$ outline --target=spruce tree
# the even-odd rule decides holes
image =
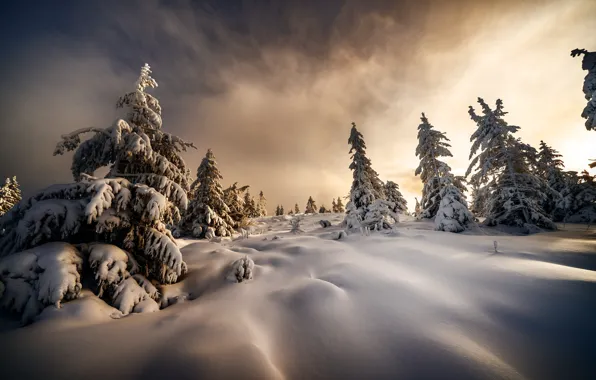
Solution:
[[[351,145],[350,151],[352,162],[349,167],[353,175],[353,180],[350,192],[350,200],[347,206],[347,214],[345,219],[345,223],[349,229],[359,227],[364,220],[369,207],[375,200],[384,198],[384,193],[378,189],[384,185],[379,179],[377,173],[372,169],[371,162],[366,155],[366,145],[361,134],[357,129],[355,123],[352,123],[351,133],[347,143]]]
[[[582,112],[581,117],[586,119],[585,125],[587,129],[596,131],[596,52],[589,52],[584,49],[574,49],[571,53],[572,57],[574,57],[583,55],[582,64],[582,69],[589,71],[584,80],[583,90],[587,104]]]
[[[305,208],[305,214],[315,214],[317,209],[316,203],[315,202],[312,197],[310,195]]]
[[[258,217],[258,215],[255,201],[253,197],[251,195],[249,189],[247,189],[244,195],[244,214],[245,214],[247,218],[254,218]]]
[[[453,232],[457,233],[463,231],[474,224],[474,216],[468,209],[466,200],[460,189],[454,184],[455,178],[450,172],[444,171],[441,177],[441,195],[440,193],[441,202],[435,220],[435,229],[440,231]]]
[[[562,215],[556,215],[557,204],[566,185],[565,177],[563,173],[564,164],[558,151],[549,146],[543,141],[541,141],[536,164],[536,174],[544,180],[547,186],[545,190],[546,199],[543,205],[544,209],[555,221],[559,220]]]
[[[145,64],[132,92],[118,99],[117,107],[127,110],[126,115],[107,128],[84,128],[62,136],[56,147],[54,155],[75,151],[71,168],[75,183],[52,186],[21,202],[0,220],[0,256],[9,255],[1,265],[5,269],[0,275],[0,286],[5,289],[1,304],[11,305],[14,311],[22,314],[25,323],[47,305],[59,305],[61,301],[78,298],[83,282],[82,256],[87,258],[96,293],[125,314],[159,309],[160,294],[152,283],[174,283],[186,272],[186,266],[176,242],[168,227],[179,222],[180,210],[186,209],[189,186],[189,172],[180,154],[193,145],[162,130],[161,107],[157,99],[145,90],[157,87],[149,67]],[[96,169],[108,166],[107,177],[100,179],[92,176]],[[81,135],[92,132],[94,136],[82,142]],[[11,265],[28,261],[28,266]]]
[[[211,149],[208,149],[206,154],[197,170],[197,178],[191,190],[192,195],[188,210],[181,223],[181,230],[197,238],[205,238],[210,228],[215,236],[232,236],[234,231],[233,227],[235,223],[230,214],[230,210],[224,200],[224,194],[220,182],[222,177],[217,167],[217,163],[214,155]]]
[[[297,214],[300,212],[298,204],[296,203],[294,207],[294,213]]]
[[[537,154],[535,149],[515,138],[513,134],[519,130],[518,126],[509,125],[502,117],[507,114],[500,99],[496,100],[496,107],[494,111],[479,97],[478,102],[482,108],[482,116],[477,115],[473,107],[469,107],[469,114],[478,127],[471,137],[473,143],[470,158],[474,157],[467,171],[466,176],[475,171],[471,177],[470,184],[479,188],[487,185],[491,191],[487,201],[487,212],[485,224],[489,225],[504,224],[522,227],[528,232],[534,231],[536,226],[549,229],[557,228],[542,207],[546,197],[544,192],[545,184],[543,180],[532,171],[536,163]],[[479,149],[480,153],[476,155]]]
[[[436,130],[429,122],[423,112],[421,118],[422,123],[418,127],[418,145],[416,149],[416,154],[420,159],[420,163],[415,172],[415,175],[419,175],[423,183],[423,190],[421,202],[421,210],[420,217],[425,218],[433,218],[438,210],[440,202],[441,178],[438,169],[444,166],[450,170],[447,164],[439,159],[441,157],[451,157],[449,140],[444,133]]]
[[[541,140],[540,143],[540,147],[538,152],[537,165],[537,174],[548,180],[555,174],[562,172],[565,165],[561,159],[562,155],[556,150],[551,147]]]
[[[259,198],[257,204],[257,213],[259,217],[262,217],[267,216],[266,203],[266,199],[264,196],[263,191],[260,191],[259,196]]]
[[[471,193],[472,200],[470,210],[476,217],[485,217],[487,214],[487,209],[488,197],[491,192],[490,186],[485,186],[481,187],[475,184],[472,188],[472,195]]]
[[[336,202],[337,208],[337,212],[340,213],[344,213],[345,211],[345,209],[343,203],[340,196],[339,198],[338,196],[337,200],[337,204]]]
[[[230,210],[229,213],[230,216],[234,222],[233,228],[239,228],[247,224],[247,217],[244,210],[244,201],[242,193],[248,189],[248,186],[238,187],[236,182],[224,190],[224,201]]]
[[[323,205],[319,208],[319,212],[320,214],[327,213],[328,211],[324,205]]]
[[[0,217],[6,213],[22,200],[20,188],[15,176],[11,178],[7,178],[4,185],[0,189]]]
[[[574,171],[563,172],[566,184],[562,191],[555,210],[555,217],[557,221],[568,223],[592,223],[596,222],[596,178],[590,175],[587,171],[583,171],[581,175]]]
[[[338,212],[337,209],[337,205],[334,197],[332,200],[332,211],[333,213],[337,213]]]
[[[398,184],[392,181],[387,181],[385,185],[385,191],[386,199],[394,203],[394,207],[392,207],[392,211],[396,213],[403,213],[403,214],[407,213],[407,202],[400,191]]]
[[[280,214],[281,216],[285,215],[285,211],[283,205],[281,205],[280,208]]]

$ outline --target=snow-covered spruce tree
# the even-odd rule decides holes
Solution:
[[[281,216],[285,215],[285,211],[283,205],[280,205],[280,216]]]
[[[249,218],[254,218],[258,217],[258,214],[255,200],[254,199],[251,195],[249,190],[248,188],[244,194],[244,214]]]
[[[300,213],[299,207],[297,203],[296,203],[294,207],[294,214],[296,214]]]
[[[0,216],[6,213],[21,201],[21,192],[16,177],[13,176],[12,178],[7,178],[4,185],[0,189]]]
[[[365,220],[368,209],[376,199],[384,199],[384,192],[377,189],[379,182],[382,189],[383,185],[379,178],[377,173],[372,169],[371,162],[366,155],[366,145],[361,134],[357,129],[355,123],[352,123],[351,133],[347,143],[351,145],[350,151],[352,162],[349,167],[352,171],[353,176],[353,180],[350,192],[350,200],[346,208],[346,215],[344,223],[348,229],[358,228],[362,227],[361,223]],[[379,210],[383,208],[378,207]]]
[[[244,201],[243,194],[250,186],[243,186],[239,188],[236,182],[230,186],[223,191],[224,196],[224,200],[230,211],[229,212],[230,217],[234,220],[234,228],[240,228],[246,226],[248,223],[248,218],[245,213]]]
[[[415,172],[415,175],[419,175],[423,184],[423,188],[420,217],[425,218],[434,218],[439,207],[440,201],[441,180],[438,171],[439,167],[447,164],[439,159],[441,157],[451,157],[449,140],[444,133],[436,130],[429,122],[424,113],[422,113],[421,118],[422,123],[418,126],[418,144],[416,150],[416,154],[420,159],[420,163]],[[448,171],[452,170],[447,165]]]
[[[547,187],[545,193],[547,197],[543,205],[546,212],[551,216],[554,221],[561,221],[564,215],[556,212],[557,205],[560,199],[562,192],[567,184],[563,170],[564,164],[558,151],[549,146],[543,141],[541,141],[536,164],[536,174],[540,176],[546,183]]]
[[[489,186],[480,187],[476,185],[477,186],[472,186],[472,195],[471,193],[472,200],[470,210],[476,217],[485,217],[487,213],[487,208],[488,198],[491,192],[491,190]]]
[[[258,216],[261,217],[267,216],[266,203],[266,199],[264,196],[263,191],[260,191],[259,196],[256,207]]]
[[[180,209],[186,209],[189,184],[189,173],[180,154],[192,145],[162,130],[161,108],[156,98],[146,92],[147,88],[158,86],[151,76],[149,66],[145,65],[133,91],[121,97],[116,105],[127,110],[126,116],[107,128],[84,128],[63,136],[55,150],[54,155],[74,151],[72,171],[76,183],[52,186],[21,202],[0,219],[0,257],[0,281],[5,289],[0,303],[21,314],[26,323],[46,305],[59,305],[61,301],[76,298],[81,290],[82,257],[86,256],[94,276],[97,294],[126,314],[132,311],[154,310],[160,296],[153,283],[163,284],[176,282],[187,270],[179,249],[167,226],[176,224],[180,217]],[[100,179],[90,176],[98,169],[106,166],[109,170],[106,178]],[[94,133],[94,137],[82,142],[81,134]]]
[[[209,148],[197,170],[197,177],[191,188],[191,198],[188,209],[183,218],[180,224],[180,230],[184,233],[197,238],[204,238],[208,235],[222,236],[223,237],[233,235],[234,220],[230,217],[230,210],[224,200],[224,196],[220,181],[223,178],[218,169],[214,154]]]
[[[454,185],[454,176],[450,173],[445,173],[441,178],[441,192],[440,196],[441,200],[438,212],[435,218],[435,229],[440,231],[455,232],[462,232],[474,223],[474,216],[468,209],[466,200],[459,188]]]
[[[582,64],[582,69],[589,71],[584,80],[583,90],[585,97],[588,102],[586,106],[582,112],[581,117],[586,119],[585,127],[589,130],[596,130],[596,52],[589,52],[584,49],[574,49],[571,53],[572,57],[583,55]]]
[[[316,203],[315,202],[312,197],[310,195],[305,208],[305,214],[315,214],[317,209]]]
[[[546,198],[544,191],[545,185],[544,181],[533,172],[537,155],[535,149],[515,138],[513,134],[518,131],[520,127],[507,124],[503,117],[506,113],[503,109],[503,103],[499,98],[496,102],[496,108],[493,110],[480,97],[477,102],[482,106],[483,115],[477,115],[473,107],[469,107],[469,114],[478,127],[471,137],[472,145],[470,158],[474,157],[471,162],[466,174],[469,175],[474,169],[470,182],[473,186],[480,187],[488,185],[492,188],[487,201],[487,212],[485,224],[490,225],[504,224],[522,227],[528,232],[534,231],[536,226],[549,229],[556,229],[555,225],[543,209],[542,205]],[[475,156],[479,149],[480,153]]]
[[[337,212],[340,213],[344,213],[345,211],[345,209],[343,203],[340,196],[339,198],[338,196],[336,204],[337,208]]]
[[[380,179],[378,174],[370,165],[368,168],[369,173],[369,177],[371,181],[373,192],[375,199],[386,199],[385,190],[385,186],[384,182]]]
[[[337,213],[338,212],[337,209],[337,205],[334,197],[332,200],[332,206],[331,210],[333,213]]]
[[[407,202],[400,191],[398,184],[392,181],[387,181],[385,185],[385,195],[387,200],[392,202],[396,205],[391,209],[395,213],[403,213],[403,214],[407,213]]]
[[[564,172],[566,185],[562,191],[555,210],[555,215],[559,221],[567,223],[592,223],[596,222],[596,178],[590,175],[587,171],[583,171],[581,177],[576,171]]]

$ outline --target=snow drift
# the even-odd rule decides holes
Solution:
[[[265,219],[272,230],[266,235],[216,243],[204,241],[192,242],[181,249],[189,272],[184,281],[163,287],[162,299],[173,305],[157,313],[130,315],[117,320],[109,318],[115,310],[88,292],[58,309],[46,308],[35,324],[14,330],[9,319],[2,320],[0,378],[4,379],[28,378],[143,379],[220,379],[239,378],[262,379],[585,379],[592,378],[596,330],[591,310],[596,292],[595,239],[585,231],[559,231],[529,236],[487,235],[486,229],[455,234],[433,231],[432,223],[405,219],[391,233],[351,234],[335,241],[341,216],[331,215],[332,228],[321,228],[318,215],[306,216],[301,223],[304,234],[291,234],[288,221],[280,218]],[[234,275],[229,277],[231,264],[239,259]],[[494,254],[493,241],[498,240],[499,254]],[[244,275],[249,267],[253,278]]]

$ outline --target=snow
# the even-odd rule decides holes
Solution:
[[[98,289],[98,296],[101,297],[105,291],[115,286],[129,276],[129,255],[123,250],[113,245],[107,244],[96,243],[89,246],[88,250],[89,254],[88,258],[89,266],[94,273]],[[136,265],[133,265],[132,268],[136,269]],[[132,273],[135,271],[131,269]]]
[[[3,284],[3,296],[0,300],[1,306],[14,312],[22,314],[21,322],[26,323],[31,320],[46,306],[51,305],[60,308],[61,302],[77,298],[82,288],[80,273],[83,265],[83,259],[79,251],[73,246],[67,243],[55,242],[45,244],[22,252],[17,255],[10,255],[0,259],[0,280]]]
[[[292,234],[286,218],[261,218],[272,229],[262,235],[222,242],[184,240],[179,243],[189,272],[177,283],[160,288],[170,306],[155,313],[134,314],[115,320],[115,309],[86,292],[79,299],[63,303],[62,309],[46,308],[33,326],[15,329],[8,318],[0,319],[1,379],[25,378],[146,379],[174,378],[226,379],[230,378],[283,379],[586,379],[592,378],[596,331],[592,311],[596,289],[596,241],[593,229],[586,231],[586,226],[570,226],[551,232],[519,237],[487,226],[453,234],[433,230],[433,223],[403,216],[397,228],[388,233],[372,232],[367,237],[355,232],[334,240],[343,230],[338,226],[344,215],[328,214],[333,226],[323,229],[319,224],[319,214],[302,218],[303,234]],[[252,280],[236,283],[226,278],[236,261],[248,258],[254,263]],[[142,283],[136,279],[137,292],[129,295],[135,308],[151,307],[151,298]]]
[[[239,259],[232,263],[232,268],[231,270],[226,278],[231,281],[240,283],[241,282],[251,280],[253,277],[254,266],[255,266],[254,262],[247,256],[247,257]]]
[[[114,304],[124,316],[134,311],[135,313],[153,312],[158,311],[159,307],[155,300],[154,301],[141,285],[132,277],[128,277],[123,281],[119,283],[115,290],[113,296]]]

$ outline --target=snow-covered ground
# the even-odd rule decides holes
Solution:
[[[460,234],[432,231],[432,223],[406,220],[391,234],[352,235],[336,241],[341,216],[328,214],[305,217],[300,235],[290,234],[287,217],[262,218],[265,234],[223,243],[184,241],[183,253],[190,272],[182,282],[165,288],[166,296],[179,302],[154,314],[134,314],[118,320],[109,316],[115,310],[87,292],[83,298],[63,305],[62,309],[46,308],[39,322],[21,329],[4,315],[0,337],[0,379],[12,379],[318,379],[593,379],[596,374],[596,235],[582,226],[566,225],[565,230],[528,236],[515,236],[487,229]],[[225,280],[231,262],[247,255],[256,263],[254,280],[238,284]],[[323,230],[317,221],[328,218],[334,226]],[[497,240],[498,253],[493,252]]]

